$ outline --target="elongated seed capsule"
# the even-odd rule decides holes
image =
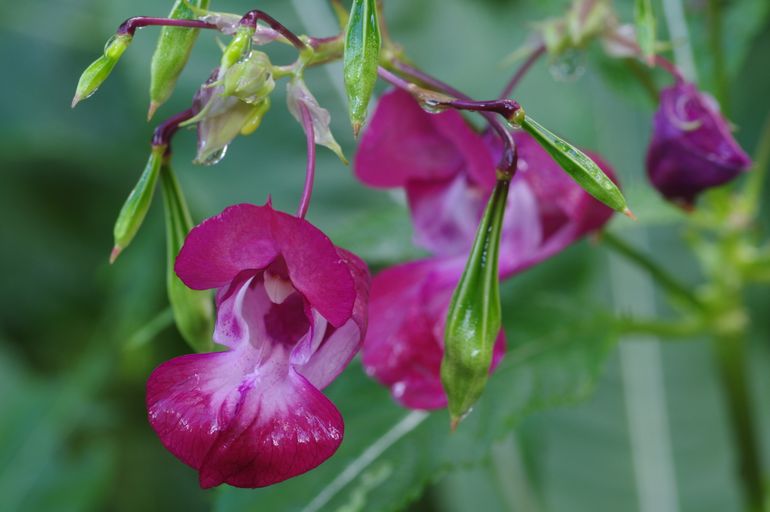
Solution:
[[[167,256],[167,274],[166,278],[168,298],[172,309],[175,322],[180,333],[195,352],[210,352],[213,348],[212,336],[214,327],[214,313],[211,293],[207,290],[193,290],[184,285],[174,271],[174,263],[187,235],[193,226],[192,220],[180,185],[168,162],[162,165],[160,173],[165,215]]]
[[[114,236],[114,246],[110,258],[110,263],[114,262],[120,254],[131,242],[141,226],[151,204],[164,154],[167,149],[167,145],[153,145],[150,156],[143,172],[121,209],[115,224],[113,232]]]
[[[152,117],[159,106],[166,102],[174,90],[176,83],[188,60],[199,33],[199,29],[166,26],[161,29],[156,48],[151,61],[150,102],[148,114],[148,120]],[[191,6],[201,9],[208,9],[210,0],[180,0],[176,0],[170,12],[168,17],[174,19],[196,19],[196,15]]]
[[[481,395],[487,383],[494,345],[501,326],[501,313],[498,270],[498,262],[501,231],[509,186],[510,177],[501,177],[496,184],[478,228],[475,240],[464,271],[452,298],[447,316],[445,331],[445,349],[441,367],[441,380],[448,399],[448,406],[453,430]]]
[[[71,104],[73,108],[82,100],[87,98],[94,94],[96,91],[107,78],[132,40],[131,34],[116,34],[105,44],[103,55],[90,64],[82,74],[76,87],[76,91]]]
[[[520,126],[534,137],[538,142],[571,177],[589,194],[612,209],[623,213],[634,219],[622,193],[612,180],[608,177],[594,161],[578,149],[549,131],[519,109],[513,116],[512,122]]]
[[[381,43],[381,35],[377,15],[376,0],[354,0],[351,9],[346,31],[344,54],[344,78],[349,107],[349,114],[354,134],[356,138],[366,117],[367,109],[377,78],[377,73]]]

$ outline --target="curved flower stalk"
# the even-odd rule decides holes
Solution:
[[[660,105],[655,115],[651,142],[648,150],[646,163],[648,175],[652,183],[667,199],[681,203],[685,206],[692,206],[698,194],[707,189],[727,183],[751,167],[751,159],[741,148],[731,134],[728,122],[720,113],[718,104],[712,97],[699,91],[694,84],[678,80],[674,85],[662,90],[660,96]]]
[[[344,425],[338,409],[320,392],[339,375],[359,349],[365,332],[369,277],[366,265],[356,256],[333,245],[325,235],[307,221],[273,210],[270,204],[263,206],[243,204],[229,208],[192,229],[176,261],[176,272],[185,284],[194,289],[217,289],[217,320],[213,340],[228,349],[221,352],[180,356],[161,365],[150,376],[147,386],[148,418],[166,448],[185,463],[199,471],[201,487],[208,488],[224,483],[240,487],[263,487],[309,471],[331,456],[341,443]]]
[[[371,323],[363,348],[363,361],[368,373],[390,388],[395,399],[404,406],[417,409],[444,408],[446,401],[439,374],[443,348],[444,323],[452,292],[460,277],[485,205],[495,185],[495,163],[501,150],[499,140],[474,132],[458,113],[451,111],[429,115],[406,91],[393,90],[382,97],[362,137],[354,167],[357,177],[367,185],[378,188],[405,188],[415,231],[415,243],[430,251],[434,257],[392,267],[375,276],[372,285],[370,305]],[[612,215],[612,210],[595,200],[570,178],[536,141],[526,133],[514,132],[518,156],[517,173],[511,182],[503,226],[500,253],[500,278],[504,279],[557,253],[586,234],[603,226]],[[504,352],[505,338],[501,331],[497,339],[491,369],[495,367]],[[592,155],[606,173],[614,176],[608,165]]]

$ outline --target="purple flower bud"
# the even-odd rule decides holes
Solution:
[[[731,135],[728,123],[719,111],[719,107],[713,98],[698,91],[694,84],[680,82],[661,91],[659,110],[655,114],[652,138],[647,155],[647,171],[653,185],[668,199],[688,206],[692,205],[697,195],[706,189],[724,184],[750,168],[751,160]]]

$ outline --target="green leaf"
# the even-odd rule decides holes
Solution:
[[[177,81],[188,61],[192,50],[199,34],[199,29],[176,27],[162,27],[151,63],[150,104],[148,115],[148,120],[152,117],[157,108],[168,100],[174,89]],[[168,16],[172,19],[184,19],[193,20],[197,17],[187,0],[176,0]],[[192,0],[192,6],[202,9],[208,9],[210,0]]]
[[[571,177],[592,196],[614,210],[632,216],[623,195],[613,181],[609,179],[599,166],[580,150],[557,136],[539,124],[528,115],[524,115],[514,121],[534,137],[538,142]]]
[[[589,395],[616,337],[602,316],[583,304],[577,312],[574,301],[563,305],[550,296],[531,293],[556,276],[561,286],[580,273],[574,269],[563,274],[543,272],[533,279],[524,276],[520,284],[509,282],[503,285],[503,314],[509,345],[508,354],[490,379],[487,389],[458,432],[449,433],[444,410],[431,413],[406,411],[394,405],[386,390],[365,377],[359,366],[354,364],[330,387],[328,394],[342,412],[346,426],[345,439],[337,454],[318,468],[304,475],[269,488],[254,490],[221,488],[214,509],[218,512],[276,510],[291,512],[361,511],[374,512],[399,510],[421,493],[424,486],[451,469],[478,463],[486,458],[493,442],[502,438],[526,415],[551,406],[579,401]]]
[[[453,429],[481,395],[487,383],[494,346],[501,326],[501,310],[499,288],[498,264],[501,232],[510,180],[498,180],[477,230],[476,237],[461,278],[453,294],[447,315],[445,334],[445,351],[441,366],[441,379],[448,398],[448,407]]]
[[[656,21],[655,14],[653,9],[652,0],[635,0],[634,15],[637,41],[647,62],[650,66],[654,65],[656,37]]]
[[[381,43],[381,35],[377,15],[376,0],[354,0],[351,9],[346,31],[344,54],[344,77],[345,87],[348,99],[350,119],[356,138],[366,117],[368,105],[376,83]]]
[[[214,327],[214,310],[210,290],[192,290],[181,281],[174,271],[174,263],[187,235],[193,226],[192,220],[180,186],[169,164],[164,164],[161,169],[161,177],[165,211],[167,258],[167,273],[166,278],[168,298],[171,305],[176,325],[183,337],[196,352],[210,352],[213,348],[212,336]]]

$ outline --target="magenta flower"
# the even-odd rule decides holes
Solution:
[[[442,356],[444,323],[452,292],[459,280],[483,210],[495,184],[495,166],[500,150],[496,139],[478,134],[454,110],[434,115],[425,112],[410,95],[395,89],[382,97],[361,141],[355,163],[355,173],[365,184],[379,188],[405,188],[415,231],[415,242],[432,253],[435,257],[388,268],[373,279],[370,297],[371,323],[364,343],[363,360],[367,372],[389,388],[397,401],[406,407],[418,409],[434,409],[446,406],[446,399],[440,381],[439,369]],[[586,234],[603,226],[612,215],[612,211],[591,197],[559,167],[531,136],[523,132],[515,132],[519,156],[517,173],[511,183],[503,227],[500,255],[500,275],[502,280],[559,252]],[[502,331],[498,337],[491,369],[498,363],[504,352],[505,340]],[[608,165],[592,155],[606,173],[614,176]]]
[[[176,261],[175,270],[184,283],[195,289],[217,289],[218,316],[213,340],[228,348],[222,352],[186,355],[161,364],[150,376],[147,386],[148,418],[166,448],[182,461],[200,472],[200,487],[207,488],[224,483],[240,487],[260,487],[280,482],[316,467],[334,453],[343,439],[343,421],[336,407],[320,392],[344,369],[359,348],[365,332],[369,277],[365,264],[353,254],[336,247],[321,231],[304,220],[273,210],[269,204],[262,207],[244,204],[226,208],[221,214],[207,220],[191,231]]]
[[[685,82],[679,82],[661,91],[659,108],[655,115],[652,137],[647,156],[647,172],[652,183],[666,198],[690,206],[703,190],[724,184],[750,168],[751,161],[732,136],[727,122],[719,111],[719,107],[713,98],[698,91],[695,85]]]

